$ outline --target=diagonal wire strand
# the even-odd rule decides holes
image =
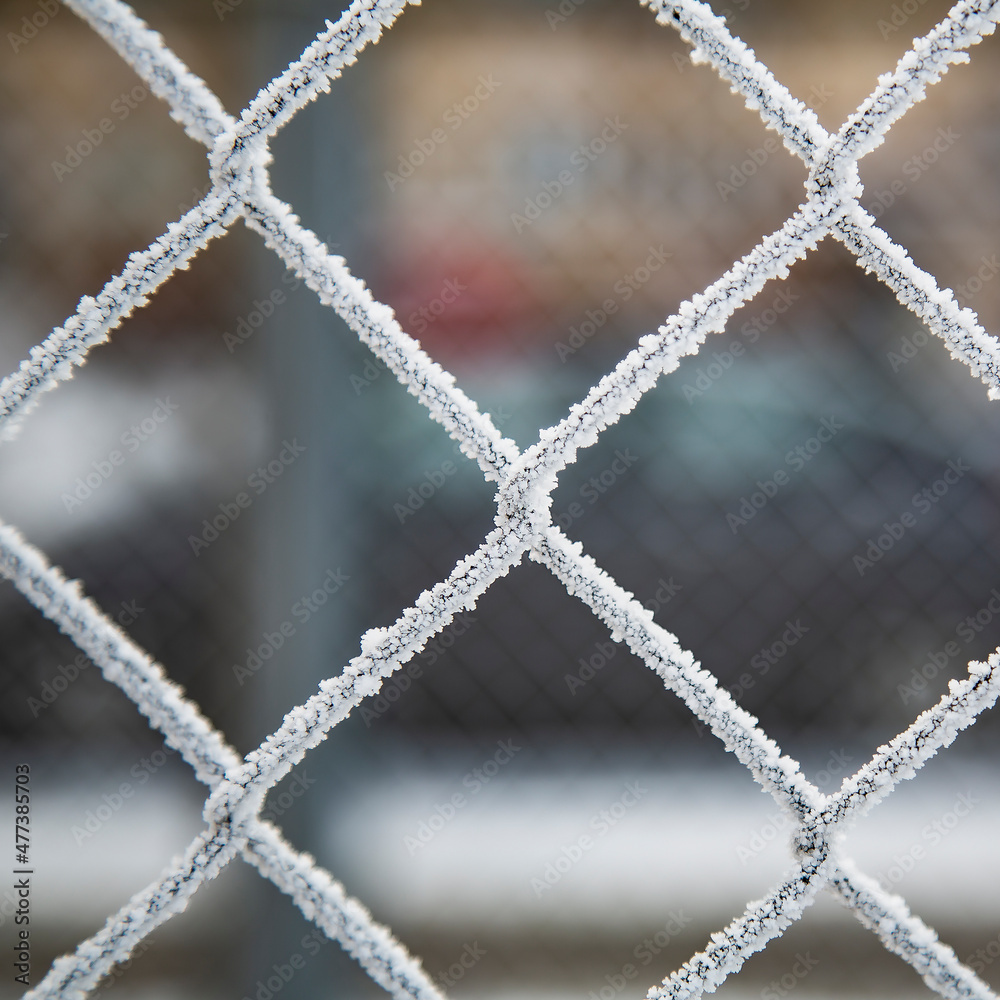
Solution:
[[[121,273],[108,281],[96,298],[83,296],[75,313],[32,350],[19,369],[0,382],[0,441],[16,434],[19,419],[36,404],[41,393],[54,388],[58,381],[72,377],[73,367],[83,364],[90,350],[107,339],[109,333],[137,308],[144,306],[149,295],[178,269],[186,267],[191,258],[213,239],[221,235],[236,217],[232,210],[233,196],[214,189],[144,251],[133,253]]]
[[[168,744],[178,750],[202,783],[211,784],[221,779],[226,770],[238,765],[241,759],[225,742],[196,706],[185,698],[181,689],[167,678],[163,670],[83,594],[78,581],[67,581],[60,571],[50,566],[40,552],[25,541],[15,530],[0,522],[0,571],[43,615],[49,619],[98,665],[106,679],[120,687],[150,723],[163,733]]]
[[[657,13],[657,23],[674,27],[685,42],[692,46],[692,62],[709,62],[721,78],[730,84],[733,91],[742,94],[747,107],[759,113],[766,126],[779,132],[788,148],[808,164],[829,138],[813,110],[792,96],[789,92],[755,56],[742,40],[731,35],[723,18],[715,14],[709,5],[697,0],[641,0]]]
[[[90,938],[80,944],[74,953],[57,959],[40,983],[23,995],[23,1000],[83,1000],[114,967],[131,953],[141,940],[172,916],[183,911],[196,891],[234,857],[241,844],[228,829],[215,829],[199,835],[187,849],[183,857],[172,864],[159,879],[133,897],[115,914],[109,917],[103,928]]]
[[[762,899],[750,903],[743,914],[720,933],[716,934],[705,951],[697,954],[663,981],[662,987],[651,987],[647,993],[648,1000],[694,1000],[707,992],[714,992],[730,974],[738,972],[749,956],[760,950],[801,916],[806,906],[811,904],[824,883],[823,864],[804,864],[781,882]]]
[[[990,400],[1000,399],[1000,343],[979,325],[976,313],[967,307],[959,307],[950,289],[941,289],[932,276],[918,268],[904,250],[892,241],[861,206],[855,203],[850,214],[841,218],[833,233],[857,258],[864,270],[874,274],[894,292],[899,302],[908,308],[945,342],[952,356],[966,364],[974,375],[980,378],[987,387]]]
[[[0,521],[0,573],[10,579],[21,593],[89,655],[109,681],[116,683],[191,766],[199,779],[211,788],[217,787],[225,772],[238,768],[242,760],[164,672],[89,600],[83,596],[78,581],[68,581],[14,530]],[[269,825],[258,823],[259,837],[243,851],[244,857],[286,892],[298,886],[308,886],[308,894],[293,895],[296,904],[398,999],[426,1000],[440,996],[417,964],[387,929],[378,926],[360,903],[344,894],[342,887],[305,856],[294,851]],[[182,908],[172,902],[178,871],[186,872],[184,900],[234,856],[234,849],[221,854],[206,847],[215,836],[208,830],[189,847],[187,867],[170,869],[111,918],[97,935],[81,944],[74,955],[58,961],[30,997],[82,996],[80,982],[95,983],[117,963],[127,958],[142,937]],[[136,918],[137,908],[146,912],[142,919]],[[296,871],[296,880],[289,881],[289,871]]]
[[[63,0],[65,5],[90,25],[136,72],[148,85],[151,92],[167,103],[172,117],[182,125],[189,136],[210,148],[218,135],[234,123],[215,94],[166,46],[161,35],[152,29],[122,0]]]
[[[842,860],[831,879],[832,887],[861,923],[878,936],[886,949],[902,958],[916,970],[932,990],[953,1000],[996,1000],[996,994],[966,966],[959,960],[952,949],[939,941],[936,933],[911,913],[904,900],[883,890],[875,880],[858,872],[850,861]]]

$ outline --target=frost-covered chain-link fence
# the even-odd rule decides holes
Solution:
[[[765,898],[753,902],[699,954],[649,992],[649,997],[695,997],[715,988],[794,921],[823,887],[831,891],[938,992],[947,997],[995,996],[905,904],[858,870],[838,849],[839,832],[881,800],[994,703],[1000,690],[1000,651],[969,666],[969,674],[829,797],[822,793],[671,635],[551,522],[549,511],[558,473],[702,342],[738,309],[829,235],[841,241],[986,384],[991,398],[1000,398],[1000,347],[933,277],[918,268],[861,207],[857,161],[881,143],[887,131],[968,48],[996,29],[1000,0],[962,0],[932,32],[919,40],[835,135],[830,135],[703,3],[652,3],[660,23],[674,25],[700,61],[708,61],[808,166],[807,197],[795,215],[634,349],[530,449],[521,454],[349,271],[269,190],[268,141],[399,16],[404,0],[358,0],[236,119],[121,0],[65,0],[135,69],[190,135],[208,147],[213,185],[207,196],[146,250],[132,255],[125,269],[48,337],[0,387],[0,421],[8,437],[42,392],[54,386],[167,278],[240,217],[357,333],[498,487],[496,525],[478,548],[388,627],[369,630],[361,639],[361,655],[286,716],[282,726],[242,761],[166,674],[12,528],[0,525],[0,568],[29,600],[76,642],[131,699],[209,787],[204,830],[161,878],[135,896],[74,954],[58,960],[29,997],[83,997],[154,928],[182,909],[198,888],[238,855],[254,865],[395,997],[440,997],[418,962],[310,857],[296,852],[260,814],[265,795],[310,749],[430,640],[527,555],[544,566],[657,673],[795,819],[794,867]]]

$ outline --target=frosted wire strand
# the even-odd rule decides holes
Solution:
[[[335,24],[327,23],[327,30],[319,34],[296,61],[264,88],[241,115],[238,136],[239,145],[258,135],[271,137],[299,111],[321,94],[328,91],[330,81],[338,77],[344,68],[354,63],[359,52],[367,45],[377,43],[383,31],[391,25],[407,5],[419,6],[419,0],[355,0]]]
[[[748,904],[745,912],[722,932],[714,935],[712,941],[705,951],[697,954],[663,981],[662,987],[651,987],[646,994],[650,1000],[695,1000],[707,992],[713,992],[732,974],[738,971],[752,954],[763,949],[769,941],[778,936],[801,916],[806,906],[810,905],[825,881],[821,865],[808,864],[801,867],[784,880],[763,899]]]
[[[55,623],[100,669],[106,678],[118,686],[192,767],[200,781],[209,784],[220,779],[226,769],[238,766],[240,758],[222,739],[193,703],[184,698],[181,689],[167,678],[161,666],[155,662],[83,595],[78,581],[67,581],[60,571],[50,566],[42,554],[26,542],[14,529],[0,522],[0,570],[41,613]]]
[[[914,46],[901,57],[894,72],[880,77],[878,86],[841,128],[834,144],[835,154],[825,168],[832,175],[839,173],[848,161],[855,163],[881,144],[890,127],[915,104],[926,98],[926,88],[939,81],[952,64],[968,62],[969,57],[965,50],[994,32],[1000,12],[1000,0],[959,0],[944,19],[926,35],[914,40]]]
[[[370,977],[395,997],[408,997],[414,1000],[443,1000],[443,995],[429,979],[418,961],[410,956],[387,929],[376,923],[364,905],[344,893],[343,887],[326,872],[314,865],[309,857],[292,851],[270,824],[258,820],[250,825],[248,843],[243,856],[280,889],[292,898],[305,917],[321,928],[330,939],[338,942],[367,972]]]
[[[221,166],[238,164],[240,153],[264,159],[264,149],[250,139],[272,135],[297,110],[329,88],[329,81],[355,60],[358,52],[380,35],[406,5],[402,0],[368,3],[359,0],[309,46],[301,58],[257,97],[238,124],[226,115],[217,99],[206,96],[212,92],[163,46],[161,37],[118,0],[74,0],[73,9],[97,28],[170,107],[173,115],[199,141],[215,139],[214,155]],[[145,301],[147,296],[213,238],[222,234],[235,218],[230,212],[233,195],[230,184],[222,183],[144,252],[133,254],[122,274],[109,281],[96,300],[88,296],[82,298],[76,314],[34,350],[18,371],[0,383],[0,437],[9,438],[16,432],[15,420],[30,409],[39,394],[70,375],[72,365],[81,364],[91,348],[107,339],[108,332]],[[111,26],[124,9],[130,11],[116,30]]]
[[[819,122],[815,112],[793,96],[756,57],[742,40],[731,35],[723,18],[716,15],[708,4],[692,0],[640,0],[656,12],[657,23],[674,27],[683,39],[693,47],[692,63],[708,62],[733,90],[743,96],[747,107],[758,112],[766,126],[779,132],[788,148],[809,165],[817,150],[825,145],[829,137]]]
[[[210,148],[219,134],[234,123],[217,97],[200,78],[196,77],[164,43],[162,36],[144,23],[128,5],[120,0],[62,0],[65,5],[90,25],[136,72],[148,85],[153,94],[167,103],[172,117],[182,125],[189,136]]]
[[[89,600],[81,594],[78,581],[67,581],[59,571],[49,566],[43,555],[23,540],[17,532],[0,522],[0,570],[43,614],[58,625],[138,707],[192,767],[199,779],[211,787],[217,786],[225,770],[236,768],[243,762],[157,664],[140,649]],[[319,926],[336,929],[335,937],[377,979],[397,997],[418,998],[437,994],[426,975],[387,930],[375,924],[360,903],[345,896],[339,884],[316,870],[307,856],[297,854],[272,831],[250,861],[276,872],[278,863],[292,864],[312,890],[313,909],[323,918]],[[78,948],[76,965],[65,959],[55,980],[46,979],[43,995],[58,995],[58,991],[83,976],[90,955],[102,955],[98,979],[116,963],[125,959],[143,935],[136,936],[135,901],[108,922],[103,932]],[[136,898],[148,900],[161,900],[175,879],[175,873],[168,873]],[[154,907],[146,925],[151,929],[179,910]],[[195,857],[206,857],[198,844],[207,842],[207,832],[193,847]],[[361,945],[375,940],[384,946],[375,952]],[[403,977],[386,973],[387,961],[389,970],[407,970]],[[212,875],[199,873],[199,883]]]
[[[618,585],[588,556],[583,554],[581,544],[571,542],[556,528],[550,526],[531,557],[546,565],[572,596],[579,598],[607,625],[616,641],[625,641],[631,651],[644,660],[712,731],[774,797],[778,803],[799,820],[821,807],[826,798],[800,773],[798,763],[781,754],[780,748],[761,731],[755,718],[737,705],[728,691],[720,688],[715,677],[700,667],[691,653],[681,648],[676,638],[654,622],[652,613]]]
[[[230,817],[243,824],[256,814],[264,794],[304,756],[307,750],[322,742],[330,729],[345,718],[367,696],[377,694],[384,680],[425,646],[427,640],[449,624],[456,613],[471,609],[488,586],[519,562],[529,543],[496,528],[472,555],[459,561],[448,578],[421,594],[413,607],[407,609],[390,628],[370,628],[361,639],[362,654],[352,659],[341,675],[322,681],[319,692],[287,714],[281,727],[246,757],[246,763],[227,777],[205,804],[205,820],[210,823]]]
[[[262,92],[243,116],[238,126],[232,126],[232,120],[221,111],[221,105],[214,107],[211,100],[205,100],[206,87],[201,94],[197,87],[204,87],[163,45],[158,35],[148,29],[136,18],[130,22],[122,21],[124,28],[116,33],[112,24],[105,23],[106,34],[118,48],[133,46],[130,62],[144,75],[158,76],[159,90],[152,88],[170,101],[176,117],[197,132],[199,118],[204,119],[200,127],[202,140],[216,136],[212,158],[216,174],[227,168],[233,174],[219,191],[227,199],[226,210],[235,195],[245,200],[240,214],[255,212],[257,203],[246,199],[247,190],[264,191],[267,195],[266,183],[261,183],[259,167],[266,165],[267,153],[262,140],[271,135],[302,106],[329,86],[329,80],[354,59],[358,50],[370,41],[377,40],[383,28],[392,22],[402,8],[402,3],[376,3],[367,5],[356,3],[344,14],[337,25],[330,25],[305,52],[300,60]],[[503,483],[502,493],[506,511],[502,509],[498,520],[504,530],[502,539],[494,532],[486,541],[503,542],[512,563],[520,558],[526,539],[540,540],[539,532],[530,528],[529,521],[540,526],[542,507],[548,507],[548,496],[542,492],[539,479],[554,484],[553,469],[536,470],[530,478],[523,476],[524,456],[518,458],[512,444],[500,438],[488,417],[479,415],[474,405],[463,395],[456,406],[451,376],[442,371],[420,351],[416,361],[426,369],[417,379],[413,379],[413,359],[405,348],[414,346],[401,331],[390,331],[390,335],[380,344],[377,337],[385,328],[386,317],[378,303],[374,303],[360,283],[354,284],[341,260],[322,253],[323,249],[312,234],[308,234],[314,245],[310,245],[307,237],[303,243],[304,230],[290,232],[297,222],[284,205],[277,214],[273,204],[255,220],[265,232],[273,219],[284,224],[284,236],[298,237],[298,248],[305,247],[308,257],[314,257],[326,266],[313,269],[314,288],[318,291],[324,286],[324,278],[329,279],[320,294],[334,298],[339,295],[342,309],[357,321],[352,326],[360,325],[368,336],[370,346],[391,352],[394,347],[396,352],[394,371],[401,377],[405,374],[409,382],[408,387],[430,408],[445,411],[436,415],[453,435],[462,439],[472,457],[476,457],[485,473],[505,471],[514,458],[522,466]],[[687,2],[678,5],[688,15],[686,25],[682,24],[682,33],[686,30],[692,40],[700,30],[702,43],[714,41],[710,36],[714,33],[715,44],[704,45],[710,54],[707,58],[715,62],[720,73],[742,92],[752,106],[758,106],[766,123],[782,132],[788,145],[805,157],[813,153],[813,149],[824,134],[812,114],[787,93],[754,58],[751,51],[740,42],[731,38],[718,20],[697,16],[708,11],[705,5]],[[975,42],[983,35],[993,30],[992,22],[978,16],[981,10],[993,15],[995,4],[979,4],[959,3],[950,16],[956,23],[940,25],[936,36],[941,43],[931,54],[930,61],[925,64],[922,60],[927,52],[927,46],[917,42],[918,55],[908,54],[897,69],[898,85],[879,112],[886,121],[883,128],[875,121],[881,132],[912,103],[921,97],[925,86],[940,76],[941,66],[968,58],[957,54],[957,50]],[[573,435],[578,440],[566,440],[553,449],[552,443],[561,432],[565,438],[566,426],[574,420],[574,413],[554,429],[550,429],[548,443],[544,434],[536,448],[545,450],[549,459],[556,453],[555,467],[575,457],[576,448],[587,446],[599,431],[633,407],[639,395],[652,385],[660,371],[670,370],[670,359],[649,379],[645,372],[648,362],[654,358],[651,354],[638,369],[633,371],[629,389],[636,390],[634,398],[622,404],[621,386],[604,386],[602,391],[612,398],[610,406],[605,405],[604,422],[595,428],[579,421]],[[324,683],[326,694],[337,688],[338,680],[346,693],[345,678],[350,688],[358,685],[359,691],[374,678],[376,686],[382,682],[377,675],[395,669],[391,662],[402,649],[405,656],[406,634],[419,640],[422,629],[420,624],[421,610],[418,604],[411,619],[407,622],[408,611],[398,623],[398,634],[393,636],[390,630],[374,630],[365,636],[368,647],[363,647],[362,660],[375,649],[383,660],[381,666],[372,663],[370,671],[361,670],[357,677],[348,676],[349,670],[343,676]],[[854,176],[849,176],[849,170],[833,185],[827,185],[818,202],[806,204],[800,214],[805,214],[811,210],[824,216],[821,224],[817,223],[809,234],[803,234],[805,249],[809,249],[833,227],[839,229],[846,204],[853,200],[852,213],[857,205],[855,192],[859,190],[853,163],[856,158],[840,152],[841,159],[848,161]],[[738,920],[733,926],[729,945],[725,946],[724,937],[713,943],[729,957],[720,960],[724,966],[733,961],[732,956],[756,940],[764,942],[768,935],[760,930],[769,920],[791,920],[789,914],[797,908],[793,902],[785,903],[779,889],[773,911],[755,911],[742,926]],[[798,775],[795,767],[790,775],[782,769],[788,767],[788,759],[784,758],[769,780],[773,788],[787,793],[797,779],[804,783],[796,790],[798,813],[806,808],[806,799],[818,793]],[[705,684],[699,691],[699,696],[709,704],[699,706],[700,711],[710,716],[715,715],[715,728],[722,735],[726,727],[718,724],[731,710],[724,701],[720,704],[711,691],[712,684]],[[93,17],[120,14],[117,0],[102,3],[98,0],[74,0],[79,8],[87,7]],[[628,605],[632,597],[627,594],[625,602],[627,625],[640,635],[651,622],[645,620],[635,621],[636,609]],[[303,720],[295,717],[294,709],[286,719],[290,748],[301,741],[295,734]],[[707,317],[699,316],[688,332],[703,338],[713,328],[711,316],[706,324],[701,322]],[[765,259],[758,262],[758,266],[773,268],[769,277],[784,276],[788,267]],[[85,349],[77,351],[75,355],[71,351],[57,360],[80,364],[90,346],[85,344]],[[817,823],[814,805],[804,819],[804,831],[816,832]],[[693,303],[685,303],[680,314],[681,319],[689,319],[699,304],[697,296]],[[554,531],[547,540],[569,546],[563,535]],[[491,581],[488,573],[475,582],[481,593]],[[738,740],[747,734],[746,720],[739,720],[744,724],[736,726]],[[676,642],[669,633],[655,635],[656,642]],[[260,826],[258,819],[244,817],[243,822],[253,830]],[[714,974],[720,982],[729,973],[719,966]],[[6,398],[5,391],[10,389],[8,379],[0,389],[0,403]],[[579,563],[574,566],[577,573],[583,565],[589,572],[597,568],[591,564]],[[691,662],[684,664],[697,674],[697,668],[689,654],[685,654]],[[313,871],[307,859],[299,855],[298,863]],[[755,727],[750,716],[750,731],[766,740]],[[751,770],[766,771],[756,759]],[[595,598],[594,587],[583,586],[591,598]],[[933,292],[939,292],[930,277],[925,275]],[[514,480],[518,475],[526,481],[527,489]],[[425,618],[433,617],[432,610],[425,608],[422,613]],[[152,50],[147,57],[138,50],[145,46]],[[862,140],[872,142],[872,132],[868,130]],[[226,135],[214,127],[223,124],[227,126]],[[650,339],[645,337],[640,346],[650,346]],[[925,757],[915,764],[910,760],[911,770],[920,765]],[[810,885],[821,881],[818,874],[810,881]],[[666,326],[660,332],[665,339],[669,334]],[[718,287],[712,286],[708,293],[718,294]],[[696,58],[705,57],[705,52],[695,51]],[[746,282],[752,275],[745,273],[740,276]],[[907,78],[919,72],[920,80]],[[139,296],[131,305],[142,304]],[[962,724],[969,725],[975,713]],[[473,606],[477,595],[473,595],[469,606]],[[137,47],[133,44],[137,38],[142,39]],[[827,143],[832,150],[838,144],[834,143]],[[523,495],[515,498],[518,487]],[[600,393],[597,402],[605,402]],[[768,742],[765,747],[778,749]],[[912,283],[913,274],[905,276]],[[512,499],[520,499],[520,503],[511,503]],[[29,379],[29,390],[35,387]],[[669,653],[676,655],[676,650],[671,648]],[[826,152],[827,159],[831,156],[829,148]],[[895,246],[885,237],[888,246]],[[272,778],[278,772],[272,768]],[[903,65],[908,57],[911,64]],[[955,723],[955,731],[962,727]],[[150,32],[144,38],[142,31]],[[261,798],[267,787],[261,789]],[[328,879],[325,873],[316,873]],[[878,235],[885,236],[875,227]],[[335,709],[330,718],[337,716]],[[765,765],[769,763],[765,752]],[[288,88],[293,93],[289,99]],[[39,382],[44,382],[44,372]],[[169,72],[162,72],[165,65]],[[620,600],[622,592],[615,597]],[[675,20],[683,21],[679,15]],[[895,110],[890,106],[895,102]]]
[[[353,64],[359,52],[367,45],[378,41],[383,30],[391,25],[406,6],[407,0],[355,0],[334,25],[327,21],[327,30],[319,34],[296,61],[262,90],[242,114],[238,123],[217,138],[209,158],[213,176],[227,177],[229,183],[237,184],[239,175],[247,169],[247,157],[267,162],[262,143],[271,137],[308,103],[329,90],[331,80],[339,76],[345,66]],[[408,0],[416,6],[421,0]]]
[[[125,906],[109,919],[101,930],[78,947],[75,953],[57,959],[42,981],[23,995],[24,1000],[83,1000],[115,965],[129,955],[139,942],[172,916],[185,909],[191,897],[204,882],[216,875],[238,850],[241,842],[226,828],[208,832],[197,837],[187,849],[183,858],[173,863],[158,881],[131,898]]]
[[[488,480],[497,480],[505,468],[517,460],[519,453],[513,441],[503,437],[488,416],[480,413],[477,404],[455,385],[455,377],[429,358],[416,341],[402,330],[390,308],[375,301],[362,281],[352,275],[341,257],[328,254],[313,232],[303,228],[287,206],[268,191],[254,191],[254,202],[248,207],[247,224],[263,236],[267,245],[316,293],[322,303],[331,307],[396,376],[402,385],[424,405],[432,419],[441,424],[459,444],[464,454],[477,462]]]
[[[1000,343],[979,325],[976,313],[968,308],[960,308],[950,290],[942,290],[931,276],[917,267],[903,249],[893,242],[860,205],[854,204],[849,215],[841,219],[833,235],[852,251],[866,272],[873,273],[895,293],[898,300],[928,325],[930,329],[944,341],[952,356],[963,363],[987,386],[989,399],[1000,400]]]
[[[888,795],[901,781],[913,778],[919,768],[939,751],[952,743],[960,731],[971,726],[982,712],[993,707],[1000,693],[1000,648],[991,655],[986,663],[971,661],[968,665],[969,677],[949,681],[949,692],[934,706],[923,712],[910,726],[887,745],[880,747],[872,759],[844,781],[841,792],[834,796],[823,810],[822,822],[829,825],[839,824],[862,815]]]
[[[107,340],[108,333],[136,308],[145,305],[149,295],[178,268],[185,269],[190,259],[212,239],[222,234],[235,217],[231,213],[231,197],[213,189],[206,198],[175,223],[146,250],[132,254],[121,274],[109,280],[96,298],[85,296],[81,299],[76,313],[33,349],[18,370],[5,378],[0,385],[0,439],[10,439],[16,432],[18,419],[35,405],[41,393],[54,387],[57,382],[71,377],[73,365],[82,365],[92,347]]]
[[[957,958],[953,950],[939,941],[936,933],[913,915],[900,897],[886,892],[871,878],[857,872],[851,861],[841,861],[839,870],[832,877],[832,886],[862,924],[877,935],[886,949],[907,961],[922,977],[927,985],[936,992],[953,1000],[997,1000],[995,993]]]
[[[661,374],[675,370],[681,357],[696,351],[709,333],[721,331],[732,314],[762,289],[771,278],[786,278],[790,264],[806,255],[829,231],[832,216],[841,209],[812,198],[777,231],[766,238],[705,291],[686,301],[657,333],[644,336],[636,347],[577,404],[561,422],[541,432],[538,443],[523,452],[501,502],[501,513],[510,515],[520,509],[545,509],[551,504],[551,494],[557,472],[575,460],[577,451],[595,443],[599,433],[631,411],[645,392],[652,388]]]

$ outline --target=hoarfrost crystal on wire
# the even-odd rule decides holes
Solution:
[[[203,831],[159,879],[136,895],[75,953],[59,959],[27,998],[83,998],[157,926],[181,910],[198,888],[237,856],[253,864],[396,999],[439,1000],[441,993],[401,944],[309,856],[295,851],[260,813],[265,795],[326,733],[465,610],[527,555],[548,569],[675,692],[773,796],[795,823],[794,866],[780,883],[712,939],[707,948],[648,992],[650,998],[698,997],[713,990],[796,919],[822,888],[835,893],[888,948],[912,965],[935,991],[949,998],[994,998],[992,991],[904,905],[839,853],[838,832],[874,806],[994,704],[1000,691],[1000,649],[950,685],[949,692],[829,797],[820,793],[757,724],[640,604],[551,522],[549,509],[557,475],[687,355],[696,352],[709,333],[721,331],[732,314],[828,236],[840,240],[986,384],[991,399],[1000,398],[1000,344],[979,326],[976,315],[913,263],[861,207],[857,161],[882,142],[887,131],[970,47],[995,30],[1000,0],[961,0],[929,34],[919,39],[836,134],[830,135],[708,7],[697,0],[647,0],[660,23],[673,25],[692,47],[694,60],[709,63],[809,167],[805,201],[786,222],[628,354],[569,414],[522,454],[401,328],[392,314],[270,191],[268,140],[397,19],[405,0],[357,0],[234,120],[214,95],[121,0],[64,0],[132,66],[190,136],[208,147],[212,186],[205,197],[145,250],[131,255],[125,269],[48,336],[0,386],[0,434],[9,438],[40,395],[85,362],[89,352],[173,273],[241,217],[370,348],[498,486],[496,525],[477,549],[387,628],[370,629],[361,639],[361,653],[305,703],[290,710],[280,728],[243,760],[156,664],[14,529],[0,523],[0,570],[41,612],[53,621],[128,695],[209,788]]]

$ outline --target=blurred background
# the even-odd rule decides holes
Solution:
[[[828,241],[765,291],[562,474],[552,509],[561,526],[696,655],[828,793],[1000,642],[1000,412],[977,381],[838,244]],[[804,168],[717,77],[637,3],[430,1],[410,10],[274,142],[273,186],[519,445],[527,447],[646,333],[783,222],[803,198]],[[41,547],[180,682],[242,754],[354,655],[363,630],[387,624],[476,547],[493,522],[493,488],[340,321],[240,223],[169,281],[32,414],[0,460],[0,515]],[[543,568],[526,560],[305,759],[269,797],[267,813],[399,935],[445,991],[458,997],[639,998],[771,886],[788,865],[788,824],[740,766],[664,686]],[[0,151],[0,366],[5,372],[207,191],[206,158],[124,63],[73,13],[28,0],[2,3]],[[152,878],[200,831],[204,790],[122,695],[8,584],[0,588],[3,766],[32,765],[34,866],[32,983]],[[991,38],[948,74],[861,165],[865,205],[917,261],[1000,331],[999,40]],[[898,893],[996,988],[1000,985],[998,721],[990,713],[848,836],[860,867]],[[378,996],[382,992],[271,885],[236,861],[101,988],[135,1000]],[[716,9],[829,130],[837,127],[911,43],[947,13],[947,3],[805,5],[777,0],[736,0]],[[317,0],[176,0],[135,6],[235,114],[340,11]],[[827,896],[719,990],[720,996],[931,996],[919,977]],[[0,890],[2,942],[12,943],[11,890]],[[274,977],[300,955],[293,981]]]

